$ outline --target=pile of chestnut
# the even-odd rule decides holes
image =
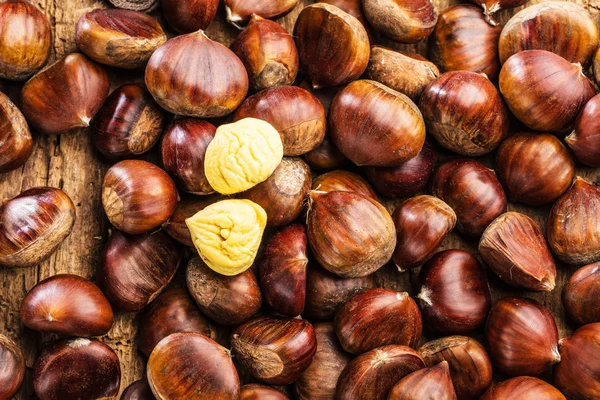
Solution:
[[[478,0],[437,11],[430,0],[326,0],[301,9],[292,36],[274,20],[298,6],[298,0],[223,0],[223,16],[241,31],[228,49],[203,32],[220,11],[219,0],[110,0],[116,8],[93,10],[82,16],[75,29],[78,51],[48,65],[52,28],[43,13],[25,0],[8,0],[0,5],[0,78],[26,82],[16,102],[0,92],[0,174],[23,167],[32,152],[32,134],[58,135],[88,127],[100,159],[112,164],[101,185],[103,210],[113,227],[100,257],[94,282],[72,274],[58,274],[38,283],[23,297],[19,317],[26,328],[59,335],[59,339],[42,350],[32,368],[35,394],[42,400],[90,400],[117,396],[122,389],[119,356],[99,338],[113,327],[114,312],[139,312],[137,346],[147,361],[146,378],[129,385],[120,399],[177,399],[502,400],[600,400],[600,187],[575,175],[576,163],[600,168],[600,52],[597,26],[583,7],[566,1],[547,1],[520,10],[502,27],[493,14],[500,9],[521,6],[524,0]],[[60,188],[34,187],[0,205],[0,267],[28,268],[48,259],[71,232],[77,217],[72,199]],[[284,157],[272,174],[249,189],[228,197],[214,191],[206,177],[205,154],[219,125],[248,118],[264,120],[280,133]],[[247,199],[266,211],[267,229],[253,267],[231,277],[217,273],[197,254],[185,220],[225,198]],[[560,339],[554,317],[542,303],[523,297],[504,297],[493,304],[488,277],[520,291],[543,292],[556,291],[556,259],[579,268],[562,289],[563,306],[576,331]],[[16,342],[0,334],[0,399],[10,399],[20,389],[25,373],[25,359]],[[379,272],[394,266],[396,275],[420,267],[411,293],[392,290]],[[138,70],[146,83],[126,84],[109,93],[108,68]],[[545,230],[529,216],[508,210],[508,200],[550,212]],[[445,240],[453,230],[478,245],[478,254],[447,248]],[[395,49],[395,43],[413,43],[429,40],[429,58]],[[245,175],[260,167],[261,159],[246,157],[257,165],[236,164]],[[161,19],[180,35],[166,35]]]

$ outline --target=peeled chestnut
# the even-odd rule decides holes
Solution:
[[[598,46],[599,34],[595,23],[585,8],[576,3],[557,1],[552,1],[532,5],[515,14],[505,25],[499,38],[499,56],[502,64],[512,55],[525,50],[546,50],[554,53],[562,57],[571,63],[579,63],[585,68],[589,67],[595,51]],[[570,32],[566,36],[564,32]]]
[[[316,352],[317,343],[313,326],[305,320],[270,317],[259,317],[249,321],[238,327],[233,331],[231,338],[232,353],[238,363],[247,370],[255,378],[273,385],[285,385],[297,380],[310,365]]]
[[[360,166],[397,166],[409,160],[417,155],[423,146],[425,139],[425,125],[421,113],[417,107],[408,97],[377,82],[368,80],[360,80],[351,83],[339,92],[331,104],[329,112],[329,134],[340,151],[354,163]]]
[[[421,314],[414,300],[405,292],[401,293],[393,290],[381,288],[376,288],[365,290],[357,294],[336,310],[334,322],[336,334],[342,346],[347,352],[358,355],[381,346],[396,344],[414,347],[418,344],[422,330]]]
[[[246,96],[248,89],[248,78],[244,65],[233,52],[221,44],[208,38],[203,30],[192,33],[178,36],[169,40],[155,51],[148,62],[145,72],[145,82],[148,89],[160,106],[174,114],[204,118],[214,118],[228,115],[238,107]]]
[[[428,0],[407,1],[405,0],[361,0],[362,8],[365,15],[371,26],[376,30],[394,41],[402,43],[415,43],[425,38],[431,34],[435,28],[438,16],[432,1]]]
[[[229,350],[201,334],[188,332],[170,334],[158,343],[152,352],[148,361],[147,372],[148,381],[153,393],[158,400],[182,399],[202,399],[227,400],[239,398],[240,390],[240,384],[238,374],[232,360]]]
[[[553,253],[562,261],[571,264],[588,264],[600,260],[600,226],[595,219],[590,217],[600,213],[600,188],[578,176],[572,187],[555,202],[548,217],[547,229],[548,241]]]
[[[435,340],[428,342],[421,347],[419,351],[424,360],[426,365],[430,368],[444,361],[448,362],[453,385],[458,399],[465,400],[476,400],[488,388],[492,380],[492,365],[485,349],[477,340],[464,336],[451,336]]]
[[[39,72],[24,85],[22,91],[22,111],[29,124],[39,132],[50,135],[55,135],[75,129],[88,127],[91,120],[102,105],[108,95],[109,87],[109,80],[104,67],[90,60],[82,54],[72,53]]]
[[[473,5],[459,4],[446,9],[440,15],[434,31],[429,40],[429,59],[439,67],[442,72],[463,70],[486,74],[491,79],[495,79],[498,75],[501,66],[498,56],[498,40],[502,28],[489,23],[480,9]]]
[[[183,33],[189,33],[206,29],[214,18],[217,12],[219,4],[219,0],[160,0],[162,11],[165,18],[171,27],[178,32]]]
[[[109,2],[118,8],[131,10],[145,12],[147,13],[152,11],[157,8],[159,4],[159,0],[109,0]]]
[[[344,278],[355,278],[369,275],[385,265],[391,258],[396,242],[396,236],[393,222],[387,210],[377,201],[352,192],[335,191],[327,193],[312,191],[309,196],[309,209],[307,217],[307,230],[310,247],[318,262],[326,269]]]
[[[127,387],[122,394],[120,400],[155,400],[155,398],[148,383],[145,379],[143,379],[134,382]]]
[[[136,84],[128,84],[120,87],[111,93],[96,115],[92,124],[93,128],[93,141],[95,146],[101,154],[112,160],[119,160],[136,156],[146,153],[157,143],[163,130],[164,118],[163,112],[153,99],[149,92],[143,86]]]
[[[457,218],[455,212],[443,201],[433,196],[421,195],[406,200],[397,207],[392,216],[395,225],[397,241],[392,259],[398,270],[403,271],[420,266],[432,257],[448,233],[454,229]]]
[[[188,290],[204,314],[219,324],[228,325],[238,325],[246,321],[258,312],[262,304],[262,297],[258,282],[253,272],[249,269],[240,274],[233,276],[226,276],[218,274],[211,269],[198,257],[194,257],[188,263],[186,276]]]
[[[535,300],[513,297],[506,297],[495,303],[488,316],[485,333],[490,357],[498,371],[506,375],[514,376],[525,375],[539,375],[552,365],[562,360],[558,351],[558,334],[555,322],[549,311]]]
[[[551,291],[555,288],[556,266],[542,232],[538,224],[528,216],[517,212],[506,212],[493,221],[484,232],[480,240],[478,249],[481,257],[490,268],[505,282],[516,287],[533,291]]]
[[[116,228],[130,234],[139,234],[147,232],[158,227],[163,223],[167,221],[174,211],[177,200],[177,193],[174,182],[162,169],[148,162],[139,160],[124,160],[112,166],[107,172],[104,178],[102,190],[102,201],[104,209],[109,220]]]
[[[556,388],[540,379],[526,376],[513,378],[493,385],[482,395],[479,400],[510,400],[514,399],[525,400],[538,400],[542,399],[549,400],[567,400]]]
[[[573,131],[565,139],[565,141],[574,153],[577,159],[588,166],[595,167],[600,167],[600,95],[596,95],[589,100],[581,110],[575,122]]]
[[[313,179],[312,188],[314,190],[322,192],[341,191],[353,192],[378,201],[378,195],[366,180],[361,176],[355,173],[345,170],[335,170],[320,175]]]
[[[514,115],[529,128],[540,131],[559,133],[567,131],[587,101],[596,94],[589,79],[584,75],[581,65],[570,63],[560,56],[545,50],[527,50],[514,54],[503,65],[499,79],[500,90],[508,106]]]
[[[282,85],[291,85],[294,81],[298,72],[299,65],[298,52],[292,36],[278,23],[262,18],[256,14],[252,14],[248,26],[240,33],[232,43],[230,48],[240,59],[244,64],[248,73],[251,88],[257,91]],[[301,106],[294,111],[303,110]]]
[[[474,330],[483,325],[491,308],[491,295],[485,271],[474,256],[464,250],[447,250],[438,253],[421,268],[419,276],[420,289],[417,296],[420,306],[424,322],[432,331],[443,334],[463,334]]]
[[[24,379],[26,369],[24,357],[19,347],[10,339],[0,333],[0,363],[2,366],[2,371],[0,374],[0,399],[11,399],[19,389]]]
[[[431,193],[445,202],[454,210],[457,216],[457,230],[469,236],[480,236],[486,228],[494,219],[507,210],[507,200],[504,192],[493,171],[476,161],[468,159],[459,159],[442,164],[434,174],[431,180]]]
[[[304,372],[295,384],[295,391],[299,400],[330,400],[334,399],[339,376],[352,357],[344,351],[340,345],[336,336],[332,322],[322,322],[314,325],[314,329],[317,342],[317,349],[311,365]]]
[[[16,105],[12,103],[9,97],[0,92],[0,173],[5,173],[16,169],[24,165],[32,153],[33,147],[32,148],[33,140],[26,121],[23,115]]]
[[[283,393],[276,389],[271,387],[258,384],[246,384],[240,388],[240,395],[239,400],[289,400],[289,398]]]
[[[220,195],[202,196],[201,197],[197,196],[184,198],[177,203],[174,212],[169,220],[162,225],[163,230],[174,239],[183,244],[189,247],[194,247],[190,232],[185,222],[185,220],[189,218],[207,206],[213,204],[221,199]]]
[[[40,400],[65,399],[97,399],[117,396],[120,387],[121,373],[119,360],[113,349],[101,342],[84,338],[75,338],[56,342],[43,350],[35,363],[33,379],[33,385],[36,393]]]
[[[52,39],[51,28],[47,17],[35,6],[27,1],[19,0],[10,0],[0,4],[0,47],[2,51],[0,55],[0,78],[12,80],[25,80],[45,65],[49,57]]]
[[[324,138],[327,124],[324,107],[318,99],[306,90],[296,86],[279,86],[266,89],[246,99],[238,109],[235,114],[236,121],[246,118],[256,118],[269,122],[280,133],[284,148],[284,155],[291,156],[301,155],[313,150],[321,143]]]
[[[204,164],[206,149],[215,136],[216,127],[208,122],[190,118],[175,119],[165,131],[162,139],[161,148],[162,161],[166,171],[175,177],[176,182],[181,189],[189,193],[200,195],[206,195],[214,192],[207,179],[204,172]]]
[[[0,205],[0,265],[10,267],[27,267],[36,265],[48,258],[71,232],[75,221],[75,207],[69,196],[60,189],[49,187],[37,187],[25,191]]]
[[[96,9],[80,17],[77,25],[75,38],[78,48],[95,61],[106,65],[129,69],[139,68],[144,66],[154,51],[166,41],[167,37],[156,18],[137,11],[114,9]]]
[[[323,3],[316,3],[305,7],[298,16],[294,30],[301,66],[308,75],[314,89],[336,86],[350,82],[358,78],[365,70],[368,64],[370,52],[368,34],[361,22],[351,15],[332,5]]]
[[[580,268],[571,276],[563,288],[562,295],[562,302],[568,314],[578,325],[582,325],[595,322],[600,322],[600,263],[595,263]]]
[[[413,372],[425,367],[423,360],[416,351],[408,347],[400,345],[390,345],[374,349],[365,353],[350,361],[339,377],[335,400],[385,400],[388,393],[399,380]]]
[[[333,170],[345,166],[348,162],[348,160],[339,150],[328,135],[326,135],[321,143],[314,149],[303,155],[304,158],[311,168],[318,170]]]
[[[251,18],[252,14],[258,15],[264,18],[275,19],[283,16],[290,12],[298,4],[298,0],[271,0],[267,2],[260,0],[224,0],[227,19],[230,23],[239,28],[242,24],[246,22]]]
[[[418,370],[404,377],[393,387],[388,396],[388,400],[418,400],[428,398],[439,400],[456,400],[457,398],[451,379],[448,363],[447,361],[443,361],[438,364],[430,368],[426,368]]]

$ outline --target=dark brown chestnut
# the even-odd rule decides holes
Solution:
[[[26,121],[23,115],[16,105],[11,101],[9,97],[0,92],[0,174],[14,170],[24,165],[31,155],[33,148],[33,140]]]
[[[194,247],[190,232],[185,222],[185,220],[191,217],[209,205],[213,204],[222,199],[221,195],[212,195],[200,197],[201,196],[186,197],[179,201],[177,204],[174,212],[169,220],[162,225],[163,230],[174,239],[183,244],[189,247]]]
[[[349,161],[339,150],[328,135],[326,135],[321,143],[314,149],[307,153],[303,156],[306,161],[313,169],[326,171],[344,167]]]
[[[143,86],[136,84],[128,84],[115,89],[107,99],[96,115],[92,124],[93,128],[93,141],[95,146],[101,154],[112,160],[119,160],[136,156],[146,153],[157,143],[163,130],[164,120],[164,114],[150,94]]]
[[[428,398],[439,400],[456,400],[457,398],[451,379],[448,363],[447,361],[443,361],[438,364],[430,368],[426,368],[418,370],[404,377],[393,387],[388,396],[387,400],[416,400]]]
[[[420,288],[417,296],[420,306],[424,323],[433,331],[442,334],[463,334],[474,330],[483,325],[491,308],[491,295],[485,271],[474,256],[464,250],[447,250],[438,253],[421,268],[419,275],[419,282]]]
[[[402,43],[416,43],[430,35],[433,31],[439,18],[433,2],[429,0],[418,0],[414,1],[400,0],[361,0],[363,12],[372,27],[377,31],[394,41]]]
[[[457,230],[469,236],[480,236],[487,227],[494,219],[507,210],[507,200],[503,189],[498,181],[494,172],[477,161],[466,159],[459,159],[442,164],[434,174],[431,180],[431,193],[445,202],[454,210],[457,216]]]
[[[219,0],[160,0],[161,7],[164,17],[172,28],[178,32],[183,33],[189,33],[201,30],[205,30],[209,25],[216,15],[219,4]]]
[[[239,400],[290,400],[285,394],[278,390],[274,388],[268,386],[257,384],[246,384],[240,388],[240,395]]]
[[[298,0],[271,0],[267,2],[260,0],[224,0],[226,15],[228,22],[239,28],[243,24],[249,20],[253,13],[264,18],[275,19],[283,16],[290,12],[298,4]]]
[[[21,386],[24,379],[26,370],[24,357],[19,347],[9,338],[1,334],[0,335],[0,363],[2,366],[2,371],[0,374],[0,399],[12,399]]]
[[[575,154],[576,158],[581,162],[588,166],[595,167],[600,167],[600,95],[596,95],[589,100],[581,110],[575,122],[573,131],[564,139],[567,144]]]
[[[345,170],[335,170],[320,175],[313,179],[312,189],[321,192],[343,191],[356,193],[373,199],[378,201],[379,199],[377,194],[368,182],[361,176],[355,173]]]
[[[540,379],[526,376],[522,376],[506,380],[492,385],[483,395],[479,400],[510,400],[514,399],[525,400],[537,400],[541,399],[550,400],[567,400],[556,388]]]
[[[478,4],[482,7],[486,20],[492,25],[498,25],[498,22],[494,21],[493,15],[497,12],[503,9],[509,9],[521,6],[527,2],[527,0],[472,0],[473,3]]]
[[[580,268],[571,276],[563,288],[562,295],[562,303],[568,314],[578,325],[582,325],[596,322],[600,322],[600,263],[593,263]]]
[[[0,265],[10,267],[27,267],[36,265],[48,258],[71,232],[75,221],[75,207],[69,196],[60,189],[49,187],[37,187],[25,191],[0,205]]]
[[[155,398],[148,383],[145,379],[143,379],[134,382],[127,387],[123,392],[121,396],[120,400],[155,400]]]

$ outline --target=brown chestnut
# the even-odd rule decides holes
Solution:
[[[115,89],[106,100],[96,115],[92,124],[93,128],[93,141],[95,146],[101,154],[112,160],[119,160],[136,156],[146,153],[157,143],[163,130],[164,120],[164,114],[150,94],[143,86],[136,84],[128,84]]]
[[[418,370],[404,377],[393,387],[388,396],[387,400],[418,400],[428,398],[439,400],[456,400],[457,398],[451,379],[448,363],[447,361],[443,361],[438,364],[430,368],[426,368]]]
[[[595,95],[595,91],[589,79],[584,75],[581,65],[570,63],[560,56],[545,50],[527,50],[514,54],[504,64],[500,73],[499,82],[500,90],[508,106],[512,112],[523,124],[532,129],[547,132],[560,133],[568,130],[587,101]]]
[[[435,332],[443,334],[460,334],[472,331],[483,325],[491,308],[491,295],[485,271],[474,256],[464,250],[447,250],[438,253],[421,268],[419,275],[420,290],[417,296],[421,309],[423,319],[428,328]]]
[[[174,211],[178,196],[174,183],[167,173],[158,167],[148,162],[139,160],[124,160],[112,166],[107,172],[104,178],[102,190],[102,201],[104,209],[109,220],[116,228],[130,234],[140,234],[153,230],[168,220]]]
[[[271,387],[258,384],[246,384],[240,388],[240,395],[239,400],[289,400],[289,398],[283,393],[276,389]]]
[[[425,125],[421,113],[417,107],[408,97],[377,82],[368,80],[359,80],[348,85],[337,94],[330,107],[329,114],[329,134],[340,151],[355,164],[361,166],[396,166],[409,160],[417,155],[423,146],[425,139]]]
[[[305,7],[298,16],[294,30],[301,67],[308,75],[314,89],[336,86],[350,82],[360,77],[368,65],[370,50],[368,35],[363,25],[356,18],[337,7],[326,3],[316,3]]]
[[[76,338],[59,341],[42,350],[40,355],[34,366],[33,385],[36,393],[40,400],[79,399],[98,399],[116,396],[119,392],[121,376],[120,363],[118,357],[110,347],[100,341],[83,338]]]
[[[585,165],[597,168],[600,167],[600,95],[596,95],[589,100],[581,110],[575,122],[573,132],[564,139],[567,144],[575,154],[576,158]]]
[[[395,225],[397,241],[392,260],[400,272],[420,266],[432,257],[446,236],[454,229],[457,219],[455,212],[443,201],[433,196],[421,195],[406,200],[397,207],[392,216]]]
[[[162,139],[161,148],[162,162],[166,171],[174,177],[179,187],[186,192],[199,195],[205,195],[214,193],[214,189],[210,185],[204,173],[204,164],[206,149],[215,136],[216,127],[205,121],[189,118],[181,118],[172,122],[166,130]]]
[[[323,0],[319,2],[330,4],[337,7],[359,20],[364,27],[367,32],[370,41],[374,40],[373,39],[373,33],[371,28],[363,12],[361,0]]]
[[[379,199],[377,194],[368,182],[361,176],[355,173],[345,170],[335,170],[320,175],[313,180],[312,189],[321,192],[341,191],[352,192],[359,194],[365,197],[369,197],[378,201]]]
[[[309,209],[307,217],[307,230],[310,247],[318,262],[326,269],[344,278],[353,278],[366,276],[378,270],[390,260],[396,243],[396,236],[393,221],[387,210],[377,201],[352,192],[335,191],[327,193],[312,191],[309,196]]]
[[[185,220],[191,217],[206,207],[222,199],[220,195],[202,196],[201,197],[197,196],[184,198],[177,203],[175,210],[170,219],[162,225],[163,230],[174,239],[183,244],[189,247],[194,247],[190,232],[185,222]]]
[[[26,370],[24,357],[20,349],[17,344],[7,337],[1,334],[0,335],[0,363],[2,366],[2,371],[0,374],[0,399],[11,399],[19,389],[24,379]]]
[[[131,10],[144,12],[148,13],[156,9],[159,4],[159,0],[108,0],[111,4],[118,8]]]
[[[429,0],[418,0],[414,1],[400,0],[361,0],[363,11],[371,26],[377,31],[394,41],[402,43],[415,43],[425,38],[431,34],[435,28],[438,17],[433,1]]]
[[[160,106],[174,114],[204,118],[212,118],[226,116],[235,110],[245,98],[248,90],[248,78],[244,65],[233,52],[221,44],[208,38],[203,30],[178,36],[169,40],[155,51],[148,62],[145,72],[145,82],[148,89]]]
[[[0,78],[12,80],[25,80],[45,65],[50,53],[52,37],[50,24],[47,17],[34,5],[24,0],[7,0],[0,5],[0,49]]]
[[[12,103],[9,97],[0,92],[0,128],[0,173],[5,173],[16,169],[24,165],[31,155],[33,148],[33,140],[26,121],[23,115],[16,105]]]
[[[304,158],[311,168],[318,170],[333,170],[339,168],[344,167],[349,161],[339,150],[328,135],[326,135],[321,143],[314,149],[303,155]]]
[[[414,300],[405,292],[401,293],[393,290],[381,288],[374,288],[365,290],[357,294],[337,309],[334,320],[335,332],[342,346],[347,352],[358,355],[381,346],[396,344],[414,347],[418,344],[422,330],[421,314]]]
[[[143,379],[134,382],[127,387],[123,392],[121,396],[120,400],[155,400],[155,398],[148,383],[145,379]]]
[[[324,107],[318,99],[306,90],[296,86],[279,86],[266,89],[246,99],[238,109],[235,114],[236,121],[246,118],[256,118],[269,122],[280,133],[284,148],[284,156],[295,156],[304,154],[316,148],[324,138],[327,124]]]
[[[431,180],[431,193],[445,202],[454,210],[457,216],[457,230],[469,236],[480,236],[492,221],[507,210],[507,200],[503,189],[498,181],[494,172],[477,161],[466,159],[459,159],[442,164],[434,174]]]
[[[271,0],[267,2],[260,0],[224,0],[226,15],[228,22],[239,28],[241,25],[249,20],[253,14],[259,15],[263,18],[274,19],[280,18],[288,13],[298,4],[298,0]]]
[[[203,313],[216,322],[225,325],[238,325],[246,321],[258,312],[262,304],[262,297],[258,282],[253,272],[249,269],[242,273],[234,276],[226,276],[218,274],[211,269],[198,257],[194,257],[188,262],[186,277],[188,290]]]
[[[276,22],[264,19],[254,13],[250,19],[248,26],[240,33],[232,43],[230,48],[240,59],[246,68],[250,81],[250,86],[253,90],[257,91],[282,85],[291,85],[295,80],[299,67],[299,58],[294,39],[283,27]],[[297,107],[294,111],[303,111],[303,107]]]
[[[273,385],[285,385],[297,380],[310,365],[316,352],[317,343],[313,326],[306,320],[269,317],[257,317],[236,328],[233,332],[231,338],[232,353],[238,363],[245,368],[255,378]]]
[[[600,263],[594,263],[580,268],[571,276],[563,288],[562,295],[562,303],[568,314],[578,325],[582,325],[596,322],[600,322]]]
[[[513,378],[493,385],[482,395],[479,400],[510,400],[514,399],[525,400],[538,400],[542,399],[549,400],[567,400],[556,388],[540,379],[526,376]]]
[[[201,30],[205,30],[210,24],[216,15],[219,4],[219,0],[160,0],[161,7],[164,17],[173,29],[180,33],[189,33]]]
[[[10,267],[27,267],[36,265],[48,258],[71,232],[75,221],[75,207],[69,196],[60,189],[49,187],[37,187],[25,191],[0,205],[0,265]]]
[[[107,97],[109,90],[109,80],[104,67],[90,60],[82,54],[74,53],[68,55],[51,65],[45,68],[30,79],[22,88],[22,111],[29,124],[39,132],[50,135],[55,135],[76,129],[86,128]]]
[[[240,384],[238,375],[230,354],[229,350],[201,334],[192,332],[182,332],[169,335],[157,344],[149,358],[147,368],[147,378],[153,393],[158,400],[181,399],[202,399],[223,400],[238,399],[240,392]]]

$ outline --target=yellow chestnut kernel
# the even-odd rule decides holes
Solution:
[[[257,253],[267,221],[267,214],[261,206],[249,200],[228,199],[218,202],[208,206],[186,220],[186,224],[191,234],[192,240],[201,258],[211,269],[220,274],[230,276],[242,273],[252,265]]]
[[[211,187],[221,194],[232,194],[245,191],[269,178],[280,163],[283,157],[283,145],[279,133],[272,125],[265,121],[253,118],[245,118],[234,123],[222,125],[218,128],[214,137],[207,148],[205,156],[205,175]]]

